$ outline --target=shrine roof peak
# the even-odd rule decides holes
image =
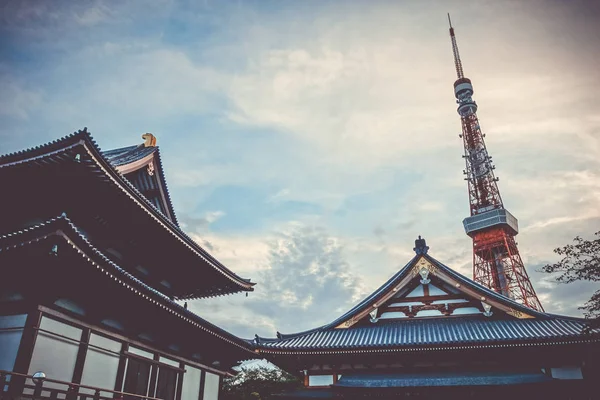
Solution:
[[[424,239],[419,236],[415,244],[415,256],[385,283],[346,313],[329,324],[293,334],[277,333],[277,339],[256,337],[253,344],[261,351],[277,353],[313,351],[329,351],[377,349],[394,347],[398,349],[419,348],[424,345],[449,346],[464,345],[469,342],[490,346],[508,342],[523,343],[541,338],[549,342],[553,340],[579,340],[584,338],[582,330],[586,323],[584,319],[538,312],[475,282],[440,262],[427,253],[428,249]],[[593,336],[583,340],[600,340],[600,330],[596,330]],[[438,313],[420,316],[421,311]],[[464,312],[454,314],[454,310],[462,308]],[[396,317],[390,314],[403,314]]]

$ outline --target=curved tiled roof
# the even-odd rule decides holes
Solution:
[[[300,336],[304,336],[311,333],[328,329],[333,329],[341,323],[356,315],[378,302],[380,298],[403,279],[411,270],[419,259],[423,257],[453,277],[464,285],[470,286],[485,294],[488,298],[493,298],[500,302],[507,304],[512,308],[541,317],[548,315],[528,308],[469,279],[448,267],[427,254],[420,255],[418,254],[412,258],[409,262],[380,287],[347,312],[330,323],[310,330],[291,334],[283,334],[278,332],[277,336],[279,340],[292,338]],[[258,337],[263,341],[268,339]]]
[[[314,354],[321,352],[381,350],[405,351],[422,350],[429,347],[433,349],[475,346],[494,347],[509,345],[525,345],[542,342],[546,343],[566,341],[591,340],[600,341],[600,330],[593,331],[591,336],[586,336],[582,332],[587,322],[583,319],[542,313],[528,308],[465,277],[426,254],[417,254],[412,260],[380,287],[345,314],[328,324],[309,330],[293,334],[282,334],[278,332],[276,339],[256,337],[253,342],[261,352],[272,353],[307,353]],[[339,328],[340,324],[368,310],[408,276],[422,256],[442,272],[448,275],[465,287],[470,288],[486,298],[509,309],[521,311],[534,318],[489,318],[482,315],[474,316],[453,316],[434,318],[391,320],[382,320],[370,325],[356,325],[345,328]]]
[[[239,291],[252,291],[255,284],[244,278],[238,276],[222,264],[202,248],[173,222],[168,218],[153,204],[132,184],[127,180],[103,154],[101,150],[85,127],[84,129],[59,139],[37,147],[0,156],[0,168],[21,164],[37,160],[61,156],[65,152],[78,146],[83,146],[95,163],[104,173],[108,179],[122,190],[156,221],[165,228],[177,239],[217,271],[226,277],[237,286],[239,290],[220,293],[212,295],[224,294]],[[114,153],[108,152],[109,156],[115,160],[125,157],[127,148],[114,150]],[[191,294],[186,296],[177,296],[182,299],[186,299],[206,296]]]
[[[277,341],[260,342],[260,348],[283,351],[297,349],[308,350],[319,350],[391,348],[421,348],[425,346],[459,346],[473,344],[496,344],[546,340],[556,341],[574,339],[583,339],[582,332],[585,322],[568,319],[530,319],[494,320],[473,317],[469,318],[411,319],[343,329],[330,329],[314,331],[311,333]]]
[[[185,321],[229,343],[249,352],[253,352],[246,341],[233,335],[202,318],[173,301],[167,296],[144,283],[113,262],[94,246],[68,217],[64,213],[59,216],[25,229],[0,236],[0,253],[39,242],[53,235],[64,239],[73,249],[79,253],[84,261],[98,269],[110,278],[115,280],[150,302],[176,315]],[[58,248],[59,253],[64,250]]]

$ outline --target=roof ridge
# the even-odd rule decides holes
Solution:
[[[55,146],[70,139],[80,136],[88,137],[95,143],[91,137],[90,133],[87,131],[87,127],[84,127],[83,130],[80,130],[43,144],[10,153],[0,155],[0,163],[5,160],[17,157],[27,153],[34,153],[39,152],[48,148],[49,147]]]

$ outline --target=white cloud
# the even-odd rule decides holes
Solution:
[[[8,76],[4,77],[0,76],[0,87],[2,87],[2,96],[0,96],[0,115],[16,118],[24,120],[28,119],[31,112],[40,105],[42,98],[42,94],[38,91],[25,88],[22,82],[18,82]]]

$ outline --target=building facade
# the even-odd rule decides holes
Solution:
[[[239,361],[254,358],[253,346],[190,312],[177,301],[252,291],[254,283],[235,274],[210,255],[180,229],[170,200],[155,136],[146,133],[143,144],[102,152],[86,129],[51,143],[0,157],[0,181],[3,185],[0,200],[0,393],[3,398],[38,397],[58,399],[158,398],[168,400],[218,400],[222,380]]]
[[[453,398],[494,399],[501,398],[598,399],[600,374],[600,330],[586,332],[586,320],[550,314],[531,309],[468,279],[430,256],[424,238],[416,240],[415,257],[381,287],[349,311],[331,323],[308,331],[292,334],[277,334],[277,338],[254,338],[256,352],[277,365],[302,377],[306,388],[298,392],[283,394],[282,398],[395,398],[444,399]]]

